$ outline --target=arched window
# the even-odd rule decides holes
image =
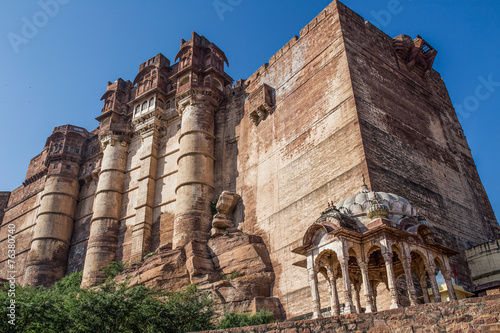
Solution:
[[[146,100],[142,105],[142,111],[145,111],[146,110],[148,106],[148,102]]]
[[[155,98],[154,97],[150,99],[149,103],[149,107],[153,107],[155,104]]]
[[[137,105],[135,110],[135,114],[138,114],[140,111],[140,105]]]
[[[223,89],[222,84],[216,79],[214,79],[213,82],[214,86],[218,89],[222,91]]]
[[[70,148],[70,152],[73,153],[74,153],[75,149],[72,145]]]
[[[185,76],[180,79],[179,86],[183,86],[185,84],[189,82],[189,76],[187,75]]]
[[[166,108],[169,109],[171,108],[171,103],[169,99],[166,104]]]

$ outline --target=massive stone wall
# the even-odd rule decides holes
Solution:
[[[476,170],[471,153],[451,102],[445,85],[438,72],[430,69],[428,75],[424,75],[418,65],[411,66],[407,54],[397,55],[395,48],[396,39],[391,38],[345,6],[338,5],[357,111],[359,116],[363,142],[368,166],[368,178],[373,190],[392,192],[405,197],[437,228],[446,245],[460,251],[489,240],[498,238],[500,229]],[[463,254],[452,260],[462,284],[470,284],[467,274],[466,261]]]
[[[275,107],[271,114],[256,125],[248,116],[250,112],[248,102],[243,117],[238,117],[234,133],[235,147],[229,146],[229,152],[237,152],[236,166],[229,164],[227,172],[236,172],[235,190],[242,197],[240,211],[244,210],[242,214],[235,213],[237,223],[243,223],[243,230],[261,235],[266,241],[276,275],[274,294],[279,296],[288,317],[297,315],[308,311],[310,294],[306,274],[303,269],[292,265],[299,257],[291,253],[292,249],[298,246],[304,232],[326,206],[328,200],[333,200],[347,196],[360,186],[361,174],[367,172],[359,127],[350,80],[340,23],[334,2],[301,32],[300,39],[294,38],[262,67],[245,82],[248,86],[244,93],[238,92],[234,98],[244,98],[266,84],[274,90]],[[230,101],[228,105],[241,106],[243,102]],[[233,142],[231,136],[224,141]],[[241,114],[236,109],[233,114]]]
[[[248,79],[223,88],[224,100],[215,113],[214,136],[214,202],[224,190],[234,192],[241,196],[233,215],[234,225],[245,233],[260,236],[269,252],[270,263],[263,259],[266,272],[273,271],[272,290],[261,297],[279,297],[285,316],[294,317],[310,311],[310,291],[305,270],[293,265],[300,257],[290,251],[301,244],[303,234],[325,208],[328,201],[336,201],[358,193],[363,173],[373,190],[397,193],[406,198],[434,225],[449,247],[462,250],[500,235],[498,225],[478,176],[468,146],[439,73],[432,70],[426,75],[407,66],[406,59],[395,52],[394,40],[335,0],[295,36]],[[139,263],[145,250],[157,253],[146,263],[142,262],[128,273],[161,280],[160,285],[167,285],[169,276],[178,275],[175,286],[185,285],[190,279],[185,267],[177,267],[171,272],[165,272],[176,257],[185,265],[187,255],[195,250],[172,249],[176,209],[182,117],[174,107],[176,90],[182,86],[174,87],[166,78],[178,71],[180,63],[172,65],[164,56],[158,55],[143,64],[134,83],[121,80],[108,84],[100,127],[88,134],[81,156],[73,233],[69,245],[66,273],[84,269],[92,221],[97,205],[95,200],[103,165],[102,134],[109,130],[122,133],[126,147],[120,203],[117,211],[116,260]],[[5,242],[8,223],[16,225],[19,282],[23,277],[26,258],[30,248],[47,172],[44,161],[49,152],[47,147],[30,162],[25,183],[10,195],[0,233],[0,266],[2,272],[7,258]],[[157,90],[146,91],[142,83],[146,71],[159,65],[166,101],[153,130],[145,125],[151,118],[136,116],[135,110]],[[459,256],[452,261],[457,268],[460,283],[467,285],[470,281],[464,256]],[[213,263],[213,269],[222,274],[227,274],[212,253],[203,253],[197,260]],[[319,279],[321,304],[328,304],[328,292],[325,280]],[[380,305],[388,293],[384,285],[379,285]],[[202,43],[209,41],[193,33],[192,40]],[[246,295],[245,302],[251,301],[251,295]]]
[[[472,333],[489,332],[500,332],[500,295],[495,295],[437,304],[435,303],[373,313],[361,314],[355,314],[312,320],[292,321],[249,327],[210,331],[214,333],[230,332],[235,333],[313,333],[333,332],[404,333],[437,332],[451,332],[455,333],[468,332]]]

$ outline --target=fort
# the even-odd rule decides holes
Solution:
[[[224,70],[230,60],[214,42],[194,32],[171,60],[160,53],[140,64],[136,78],[108,82],[102,98],[103,108],[96,118],[100,126],[90,131],[70,124],[54,128],[40,154],[31,159],[23,184],[11,192],[0,192],[0,278],[6,278],[8,228],[15,225],[18,281],[30,285],[51,285],[73,271],[83,271],[82,287],[92,287],[106,280],[103,269],[116,260],[129,264],[115,279],[150,285],[172,291],[192,283],[214,292],[228,311],[272,310],[278,318],[318,318],[323,316],[380,311],[433,302],[456,300],[472,293],[488,293],[499,288],[500,230],[442,78],[432,67],[437,51],[420,36],[388,36],[338,1],[334,1],[247,79],[233,80]]]

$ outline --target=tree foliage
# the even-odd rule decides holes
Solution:
[[[218,320],[215,310],[215,303],[211,293],[207,291],[199,291],[195,285],[191,285],[180,291],[169,294],[141,285],[129,287],[126,283],[118,284],[111,279],[99,287],[90,289],[80,289],[82,273],[76,272],[67,276],[50,288],[43,287],[17,286],[15,292],[16,316],[15,327],[8,323],[8,308],[11,298],[8,294],[8,284],[0,286],[0,316],[0,332],[53,333],[91,333],[134,333],[138,332],[153,333],[165,332],[172,333],[192,332],[215,329],[214,323]],[[273,312],[261,311],[254,315],[229,313],[220,320],[220,328],[226,328],[264,324],[274,321]],[[111,276],[124,267],[120,264],[113,264],[108,270]]]
[[[97,333],[116,332],[132,333],[139,332],[165,332],[180,333],[212,329],[215,316],[213,300],[209,292],[201,292],[193,285],[189,286],[184,290],[167,295],[142,285],[129,287],[125,284],[119,284],[109,281],[96,289],[79,289],[82,273],[73,273],[60,281],[50,288],[38,287],[16,287],[16,323],[15,328],[7,322],[7,306],[10,301],[5,286],[0,291],[0,302],[2,319],[0,325],[0,332],[58,333],[63,332],[79,333],[93,332]]]
[[[271,323],[275,321],[274,314],[270,311],[262,310],[253,315],[248,314],[244,313],[234,313],[232,312],[228,313],[221,319],[219,328],[224,329],[238,327],[251,326]]]

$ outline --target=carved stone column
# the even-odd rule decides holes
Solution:
[[[423,291],[424,303],[430,303],[430,300],[428,292],[427,281],[427,277],[425,273],[424,271],[424,273],[420,275],[419,282]]]
[[[159,133],[157,128],[154,123],[150,128],[140,130],[142,145],[140,152],[140,175],[138,180],[139,186],[137,200],[135,222],[132,232],[132,242],[130,263],[139,263],[142,259],[144,254],[151,251],[151,231],[153,219],[154,198],[155,192],[158,150],[158,141]]]
[[[119,221],[121,213],[123,185],[127,158],[128,141],[126,137],[118,136],[111,134],[101,136],[101,144],[103,148],[103,156],[100,174],[94,200],[94,208],[83,274],[82,287],[89,287],[104,282],[106,278],[102,270],[115,260],[118,240],[119,226]]]
[[[371,286],[372,288],[373,295],[373,299],[372,312],[377,312],[377,287],[377,281],[373,281]]]
[[[366,308],[365,312],[369,313],[370,312],[374,312],[374,305],[372,288],[371,288],[369,279],[368,270],[368,266],[366,263],[361,262],[359,265],[361,271],[363,287],[364,291],[365,300],[366,304]]]
[[[442,272],[447,286],[449,297],[450,300],[457,300],[456,292],[455,292],[451,278],[451,274],[450,271],[447,270]]]
[[[360,301],[360,287],[361,287],[359,283],[354,283],[352,287],[353,287],[353,295],[355,307],[357,313],[362,313],[362,309]]]
[[[179,110],[182,115],[181,135],[179,139],[180,145],[180,154],[178,160],[178,183],[176,189],[176,202],[173,241],[173,248],[185,246],[192,240],[202,241],[207,240],[210,236],[211,223],[212,219],[211,204],[214,198],[214,111],[217,105],[215,100],[208,94],[203,94],[199,92],[192,92],[179,102]]]
[[[321,312],[320,297],[318,287],[317,275],[314,269],[312,268],[308,268],[308,273],[310,288],[311,288],[312,304],[313,319],[320,318],[322,317]]]
[[[346,314],[355,313],[355,309],[353,305],[352,298],[351,284],[349,276],[348,262],[348,258],[339,258],[341,270],[342,270],[343,285],[344,291],[344,299],[345,303],[344,310],[344,314]]]
[[[413,278],[411,270],[411,258],[403,258],[403,267],[405,274],[410,302],[412,306],[418,304],[416,290],[414,285]]]
[[[426,267],[429,278],[430,281],[433,294],[434,301],[435,303],[440,302],[441,302],[441,297],[437,283],[436,278],[436,266],[431,264]]]
[[[385,253],[381,256],[383,256],[385,263],[387,275],[389,291],[390,291],[390,296],[391,300],[390,309],[394,309],[400,307],[398,300],[394,271],[393,266],[393,254],[391,253]]]
[[[337,279],[331,271],[329,271],[330,278],[329,279],[329,289],[330,293],[331,309],[331,315],[339,316],[340,314],[340,305],[336,282],[337,284]]]

